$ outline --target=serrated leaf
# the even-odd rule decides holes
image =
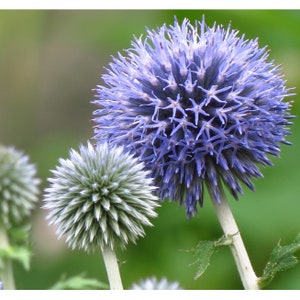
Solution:
[[[85,290],[104,289],[109,289],[109,287],[107,284],[97,280],[98,279],[86,278],[84,274],[80,274],[69,278],[64,277],[63,275],[60,280],[51,287],[49,288],[52,290]]]
[[[210,241],[206,240],[200,241],[196,247],[191,250],[191,251],[196,258],[195,262],[191,263],[193,264],[197,264],[198,266],[198,270],[194,278],[195,280],[199,278],[206,270],[210,264],[210,260],[213,254],[222,246],[229,245],[231,242],[231,238],[227,238],[223,236],[221,238],[215,241]]]
[[[212,256],[216,249],[214,241],[200,241],[194,250],[195,251],[194,256],[196,256],[196,261],[192,264],[197,264],[198,266],[198,270],[194,278],[195,280],[197,279],[205,272],[209,265],[211,256]]]
[[[295,240],[289,245],[281,246],[279,241],[276,247],[272,251],[269,260],[263,272],[263,275],[260,277],[259,282],[260,287],[264,287],[272,281],[278,272],[284,271],[293,267],[300,262],[298,260],[293,254],[300,250],[300,235],[299,233]]]
[[[14,260],[20,262],[27,271],[30,269],[30,260],[31,254],[29,250],[26,247],[22,246],[9,246],[5,249],[0,249],[0,257],[7,259]]]

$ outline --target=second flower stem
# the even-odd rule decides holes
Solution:
[[[114,251],[110,246],[107,246],[103,247],[102,252],[103,257],[108,278],[111,290],[123,290],[123,287],[119,270],[118,262]]]
[[[258,279],[253,269],[246,250],[243,241],[231,210],[228,204],[227,200],[224,195],[222,201],[219,205],[212,197],[212,201],[218,218],[224,233],[226,237],[229,237],[233,240],[230,246],[234,259],[236,263],[239,274],[240,274],[241,280],[245,289],[254,290],[259,290]]]

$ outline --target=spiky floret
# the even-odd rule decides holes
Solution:
[[[14,225],[20,225],[26,218],[30,216],[38,200],[39,188],[40,180],[36,176],[37,173],[36,166],[29,161],[29,156],[25,155],[23,151],[17,150],[11,146],[4,146],[0,145],[0,223],[8,229]]]
[[[284,98],[291,95],[285,84],[279,67],[269,60],[266,48],[258,48],[258,40],[247,40],[236,31],[219,25],[207,26],[204,20],[198,21],[193,26],[186,18],[180,25],[176,20],[173,26],[162,26],[156,30],[148,30],[146,39],[136,38],[132,43],[132,48],[128,49],[125,56],[119,53],[118,57],[114,58],[103,77],[105,86],[97,86],[95,104],[101,107],[94,112],[95,132],[94,140],[101,141],[104,137],[115,143],[124,145],[139,157],[152,172],[161,200],[168,199],[185,203],[187,215],[191,217],[197,210],[197,201],[203,206],[203,197],[204,183],[217,203],[221,202],[222,185],[226,185],[236,200],[242,191],[241,182],[254,189],[251,178],[262,176],[258,165],[272,165],[267,155],[278,156],[280,149],[279,143],[287,143],[284,137],[290,133],[285,125],[290,125],[289,118],[290,103],[283,102]]]
[[[79,153],[71,148],[69,159],[59,159],[59,165],[52,171],[53,177],[49,178],[50,186],[45,189],[43,208],[47,209],[49,224],[57,224],[57,233],[59,237],[66,236],[66,242],[72,248],[81,248],[86,251],[90,251],[108,246],[112,249],[117,245],[124,249],[128,242],[135,242],[138,237],[145,234],[143,226],[151,226],[149,218],[157,215],[154,209],[159,205],[157,197],[153,193],[154,187],[148,171],[144,171],[144,164],[140,162],[130,154],[123,152],[123,148],[111,146],[106,143],[98,145],[95,149],[89,142],[87,146],[80,145]]]
[[[179,283],[175,281],[173,282],[171,282],[164,277],[159,280],[156,277],[152,276],[154,277],[147,278],[138,282],[133,284],[130,289],[133,290],[182,290],[182,289]]]

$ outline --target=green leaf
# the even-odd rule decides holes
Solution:
[[[30,269],[30,261],[31,253],[26,247],[22,246],[8,246],[8,247],[4,249],[0,249],[0,258],[8,259],[13,260],[20,262],[27,271]]]
[[[280,245],[280,241],[278,244],[272,251],[268,262],[264,270],[262,275],[259,280],[259,285],[261,288],[264,287],[272,281],[277,273],[281,271],[284,271],[293,267],[299,263],[298,258],[293,255],[295,252],[300,250],[300,233],[296,238],[290,245],[282,246]]]
[[[10,241],[14,244],[21,244],[25,245],[28,244],[29,239],[29,235],[31,227],[31,225],[27,224],[29,225],[19,226],[20,227],[14,226],[10,229],[9,229],[8,233]]]
[[[195,280],[199,278],[206,270],[210,264],[210,260],[212,256],[221,246],[230,245],[232,242],[231,237],[227,237],[223,236],[221,238],[215,241],[210,241],[206,240],[200,241],[196,247],[191,250],[191,251],[196,258],[195,262],[191,264],[197,264],[198,266],[198,270],[194,278]]]
[[[66,278],[64,274],[58,282],[53,285],[53,286],[49,288],[52,290],[83,290],[104,289],[109,289],[109,287],[107,284],[97,280],[97,279],[86,278],[84,274],[79,275],[68,278]]]

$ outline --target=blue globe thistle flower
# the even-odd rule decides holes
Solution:
[[[30,216],[38,201],[40,179],[36,177],[37,171],[36,166],[29,161],[29,156],[25,155],[22,151],[16,149],[12,146],[4,146],[0,145],[0,222],[7,229],[11,228],[14,225],[20,225],[24,220]]]
[[[106,143],[93,147],[89,142],[87,146],[81,146],[79,152],[71,149],[69,159],[59,159],[59,165],[52,171],[53,177],[48,179],[50,186],[45,189],[43,208],[48,210],[47,218],[50,224],[57,224],[57,234],[59,238],[65,236],[66,242],[72,249],[79,248],[88,252],[98,249],[103,249],[108,246],[112,249],[117,245],[124,249],[129,242],[134,242],[141,236],[145,234],[143,226],[152,226],[149,218],[158,216],[154,209],[159,206],[158,199],[153,193],[153,181],[149,176],[149,171],[144,170],[144,164],[130,154],[123,152],[123,148],[111,146]]]
[[[273,61],[268,61],[268,53],[266,48],[259,48],[257,39],[247,41],[244,36],[238,36],[238,31],[214,24],[211,28],[203,20],[196,22],[194,26],[186,19],[180,24],[175,20],[173,27],[164,25],[156,30],[147,30],[146,39],[135,38],[125,56],[119,53],[113,60],[103,77],[105,86],[97,85],[97,99],[93,103],[100,107],[94,112],[95,132],[95,140],[100,141],[105,137],[115,143],[124,145],[138,156],[152,172],[161,199],[185,203],[186,212],[189,217],[197,211],[197,204],[203,205],[204,184],[216,202],[220,204],[223,184],[227,187],[236,200],[242,192],[241,182],[253,190],[252,178],[263,177],[257,165],[273,165],[267,155],[279,156],[280,143],[289,144],[285,138],[289,133],[286,125],[290,125],[289,118],[290,103],[283,102],[284,98],[291,95],[279,68]]]

